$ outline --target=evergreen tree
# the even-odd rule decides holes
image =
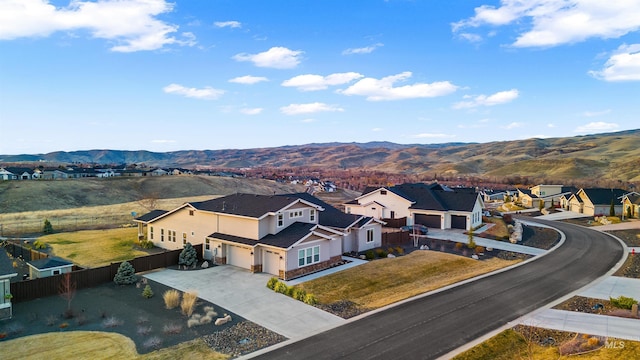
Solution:
[[[614,217],[616,215],[615,212],[615,208],[614,201],[612,198],[611,201],[609,215],[610,216]]]
[[[194,267],[197,263],[197,253],[195,249],[190,243],[186,243],[182,251],[179,256],[179,265],[182,265],[186,267]]]
[[[134,267],[127,261],[123,261],[120,265],[114,278],[114,282],[119,285],[126,285],[135,283],[137,280]]]
[[[151,285],[146,285],[142,293],[142,296],[148,299],[152,297],[153,297],[154,294],[150,286]]]
[[[51,223],[48,219],[45,219],[42,232],[45,234],[51,234],[54,232],[53,227]]]

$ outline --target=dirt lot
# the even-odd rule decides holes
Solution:
[[[630,229],[626,230],[605,231],[621,239],[627,246],[634,247],[640,247],[640,229]]]
[[[606,300],[590,298],[579,296],[574,296],[566,301],[555,306],[554,309],[579,312],[612,316],[616,316],[628,318],[638,318],[632,315],[630,310],[620,309],[613,306],[610,301]]]

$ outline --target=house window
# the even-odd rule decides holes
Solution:
[[[194,216],[194,210],[189,210],[189,214],[190,216]]]
[[[53,275],[57,275],[61,274],[61,270],[59,269],[55,270],[53,270],[52,273]]]
[[[187,243],[187,233],[185,232],[183,232],[182,237],[183,245]]]
[[[205,250],[210,250],[210,241],[209,239],[205,239]]]
[[[311,209],[310,212],[310,221],[314,222],[315,221],[315,217],[316,213],[315,214],[315,209]]]
[[[291,218],[295,218],[302,217],[302,211],[300,210],[298,211],[293,211],[289,212],[290,219]]]
[[[277,227],[282,227],[283,225],[283,214],[278,214],[277,217]]]
[[[298,255],[299,267],[306,266],[311,264],[318,263],[320,258],[319,259],[320,246],[316,246],[308,248],[299,250]]]
[[[152,225],[149,229],[151,230],[149,230],[150,232],[150,240],[153,240],[154,238],[154,229]]]
[[[163,242],[164,242],[164,229],[160,229],[160,241]]]
[[[368,243],[372,243],[374,240],[374,229],[367,229],[367,231],[366,236],[367,234],[366,242]]]
[[[395,211],[391,211],[390,213],[390,217],[391,219],[395,219]]]
[[[385,190],[381,190],[380,193],[380,195],[387,195],[387,191]]]
[[[176,231],[171,231],[172,237],[172,241],[175,242],[176,242]]]
[[[351,214],[351,207],[346,207],[346,212],[347,214]]]

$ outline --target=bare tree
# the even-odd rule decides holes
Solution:
[[[71,308],[71,302],[75,296],[76,290],[76,283],[72,280],[71,273],[67,271],[62,277],[59,287],[59,295],[67,301],[67,308],[65,314],[69,317],[73,316]]]

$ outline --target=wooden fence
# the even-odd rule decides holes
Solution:
[[[406,231],[400,231],[396,232],[382,232],[382,247],[396,246],[409,245],[413,244],[413,241],[411,240],[410,233]]]
[[[54,276],[34,279],[11,283],[12,302],[19,302],[26,301],[42,297],[56,295],[60,293],[60,287],[64,274]],[[96,268],[83,269],[71,272],[71,282],[76,284],[76,289],[81,289],[99,285],[113,281],[121,262],[120,262]],[[136,258],[129,261],[137,273],[165,267],[177,265],[180,253],[183,249],[179,249]],[[198,255],[198,260],[201,261],[202,248],[203,244],[193,245]]]
[[[385,227],[395,228],[399,228],[406,225],[407,217],[402,217],[404,218],[392,218],[382,219],[380,220],[386,223],[384,226]]]
[[[5,246],[7,253],[11,254],[13,258],[21,258],[26,261],[39,260],[37,259],[47,258],[48,254],[26,247],[20,243],[12,240],[8,240]]]

